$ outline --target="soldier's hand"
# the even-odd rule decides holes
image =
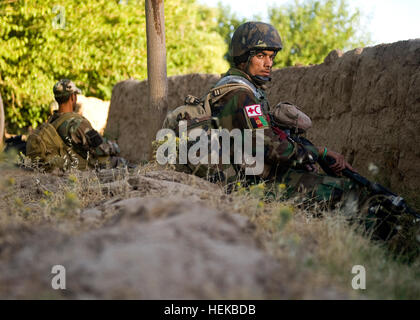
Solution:
[[[338,174],[343,170],[346,168],[347,168],[352,171],[355,171],[353,167],[345,160],[344,156],[334,151],[330,150],[327,151],[327,156],[329,156],[335,159],[335,163],[329,167],[334,171],[334,173]]]
[[[315,165],[311,164],[306,164],[305,167],[308,172],[317,173],[318,173],[318,169]]]

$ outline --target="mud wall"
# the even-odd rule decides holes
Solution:
[[[268,92],[271,105],[280,100],[290,101],[300,106],[313,120],[313,126],[308,135],[316,144],[325,145],[343,154],[362,174],[372,177],[372,173],[368,169],[373,164],[379,168],[376,180],[397,189],[406,188],[413,191],[420,186],[420,39],[357,49],[344,53],[335,50],[327,56],[323,64],[314,66],[285,68],[274,73],[273,84]]]
[[[148,85],[147,81],[141,81],[130,79],[116,84],[113,89],[107,125],[105,131],[105,135],[118,141],[124,157],[130,160],[136,162],[149,159],[151,148],[151,141],[156,138],[150,125],[150,118],[157,116],[148,110]],[[218,75],[195,74],[180,76],[173,76],[168,79],[168,98],[169,104],[168,108],[171,110],[182,104],[187,94],[191,94],[199,97],[204,94],[219,77]]]
[[[268,95],[272,107],[279,101],[289,101],[298,105],[313,119],[313,127],[307,135],[315,144],[324,145],[345,155],[351,164],[363,174],[372,177],[372,171],[367,170],[370,164],[378,168],[377,180],[393,188],[400,189],[404,187],[414,192],[420,185],[420,39],[416,39],[354,50],[344,53],[335,50],[330,53],[320,65],[284,68],[273,72],[273,80],[268,87]],[[106,132],[111,136],[118,139],[124,156],[133,161],[145,160],[149,157],[151,134],[148,130],[148,118],[155,116],[147,111],[147,81],[126,80],[114,86]],[[169,77],[169,107],[173,108],[181,104],[187,94],[201,96],[220,76],[192,74],[192,75]]]

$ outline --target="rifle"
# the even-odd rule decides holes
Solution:
[[[408,206],[404,198],[392,192],[380,184],[370,181],[356,172],[352,171],[347,168],[345,168],[341,173],[346,177],[352,180],[358,184],[367,188],[372,195],[383,195],[385,199],[381,204],[384,207],[398,214],[407,213],[420,220],[420,214]],[[288,136],[292,140],[303,145],[313,145],[313,143],[307,139],[301,136],[299,132],[292,133],[290,128],[284,126],[278,122],[277,123],[272,115],[271,120],[272,126],[284,131]],[[318,157],[317,161],[326,174],[331,176],[338,177],[330,167],[335,163],[335,159],[327,155],[324,160]]]
[[[400,214],[403,213],[408,213],[420,221],[420,214],[408,206],[404,198],[392,192],[388,189],[381,185],[375,182],[370,181],[356,172],[352,171],[346,168],[342,172],[343,176],[349,178],[360,185],[366,187],[372,195],[385,195],[385,200],[381,203],[384,207],[389,209],[393,212]],[[328,175],[337,176],[329,167],[335,163],[335,159],[327,156],[323,160],[319,159],[318,162],[322,168]]]

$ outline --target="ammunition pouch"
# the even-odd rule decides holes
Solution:
[[[102,144],[103,142],[103,140],[99,133],[96,130],[92,129],[87,132],[86,133],[87,142],[91,148],[95,148]]]

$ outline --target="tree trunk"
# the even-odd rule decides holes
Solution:
[[[165,25],[164,24],[164,5],[163,0],[145,0],[146,20],[147,46],[147,62],[148,80],[149,110],[151,130],[149,131],[151,134],[149,141],[155,140],[157,131],[162,127],[163,120],[166,115],[168,107],[167,97],[168,91],[166,67]],[[149,152],[149,158],[152,155]]]
[[[5,129],[5,118],[3,104],[2,98],[0,93],[0,150],[1,152],[3,148],[3,144]]]

